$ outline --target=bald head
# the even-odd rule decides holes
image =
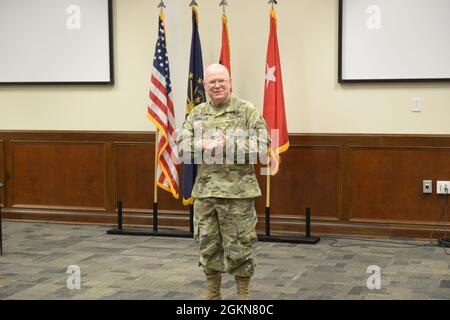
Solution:
[[[231,81],[228,69],[224,66],[220,64],[212,64],[206,68],[204,76],[205,88],[207,93],[211,99],[212,103],[217,106],[226,103],[230,99],[231,95]]]
[[[229,80],[229,73],[228,69],[224,66],[220,64],[215,63],[208,66],[205,71],[205,79],[206,79],[208,74],[215,73],[225,73]]]

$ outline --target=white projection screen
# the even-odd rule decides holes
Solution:
[[[450,0],[340,0],[339,16],[339,60],[338,81],[342,83],[349,82],[407,82],[450,81]]]
[[[112,5],[112,0],[0,0],[0,84],[113,84]]]

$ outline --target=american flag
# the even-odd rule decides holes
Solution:
[[[177,149],[175,141],[175,121],[172,92],[170,77],[169,63],[166,45],[166,40],[164,20],[164,15],[160,13],[158,27],[158,36],[153,63],[153,68],[149,93],[150,101],[148,108],[148,117],[153,122],[160,132],[158,144],[157,165],[156,178],[158,176],[157,185],[161,188],[171,193],[177,200],[179,196],[179,178],[177,165],[174,163],[172,155],[177,155]]]

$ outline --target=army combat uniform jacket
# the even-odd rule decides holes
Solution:
[[[198,171],[192,194],[193,198],[210,198],[208,197],[238,199],[260,197],[261,193],[256,177],[252,160],[258,155],[266,155],[270,141],[266,123],[258,110],[249,102],[231,96],[230,101],[224,105],[216,107],[209,101],[194,107],[185,121],[177,136],[177,143],[180,157],[187,158],[185,153],[191,153],[191,157],[198,165]],[[204,153],[201,149],[202,140],[221,134],[226,137],[226,147],[222,148],[223,152],[222,162],[205,163],[206,158],[200,159],[193,154]],[[245,153],[245,159],[240,156]]]

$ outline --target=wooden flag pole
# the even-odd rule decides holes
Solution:
[[[157,175],[158,170],[158,154],[159,148],[158,150],[159,136],[159,131],[157,127],[155,129],[155,166],[154,193],[154,203],[153,208],[154,230],[156,225],[156,230],[154,231],[157,231],[157,223],[156,224],[155,222],[155,210],[156,212],[156,222],[157,222],[157,207],[158,197],[157,186],[158,188],[157,182],[159,178]],[[160,3],[158,4],[158,8],[160,8],[160,13],[163,14],[163,9],[167,8],[166,7],[165,4],[163,0],[160,0]]]
[[[271,165],[269,160],[269,162],[267,166],[266,188],[266,199],[265,218],[265,236],[270,237],[270,192],[271,172]],[[269,159],[270,159],[270,155],[269,154]]]
[[[266,196],[266,200],[265,219],[266,217],[265,224],[265,235],[270,238],[270,186],[271,166],[271,162],[270,160],[267,166],[268,170],[267,175],[267,180],[266,187],[267,185]],[[274,10],[274,4],[278,4],[276,0],[270,0],[267,2],[271,5],[271,9]],[[270,149],[268,155],[269,159],[271,159],[270,154]]]
[[[158,230],[158,200],[158,190],[157,192],[158,187],[157,182],[159,178],[157,172],[158,174],[158,154],[159,148],[158,150],[159,135],[159,131],[156,127],[155,136],[155,164],[154,169],[155,167],[154,174],[154,193],[153,214],[153,229],[156,233]]]

